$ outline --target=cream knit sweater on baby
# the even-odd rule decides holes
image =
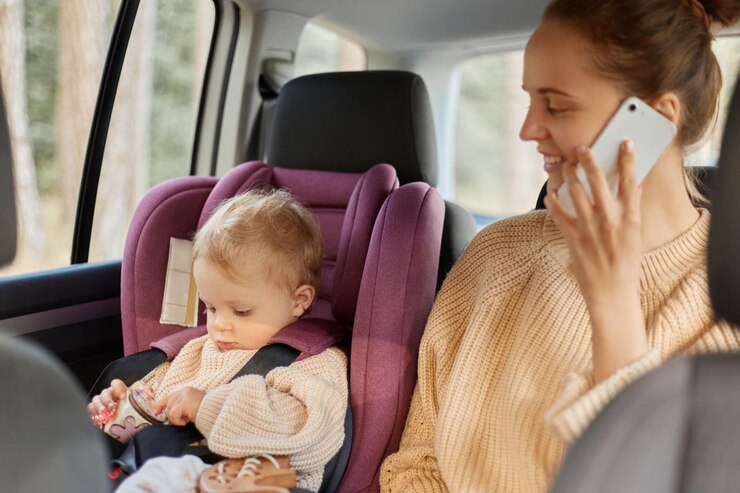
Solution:
[[[567,444],[577,438],[603,406],[627,384],[673,355],[740,349],[740,331],[714,319],[709,302],[705,261],[710,213],[702,210],[700,219],[684,234],[642,257],[640,295],[651,351],[594,387],[592,376],[590,325],[586,307],[572,271],[567,244],[547,212],[539,211],[494,223],[479,233],[450,273],[434,305],[422,341],[419,359],[419,377],[399,451],[384,462],[381,474],[381,489],[386,492],[545,492],[563,460]]]
[[[291,467],[298,473],[298,486],[314,491],[318,490],[321,484],[324,466],[341,447],[344,437],[344,417],[348,400],[347,369],[347,358],[341,350],[333,348],[285,367],[274,368],[265,378],[257,375],[246,375],[229,382],[254,354],[257,350],[238,350],[220,351],[206,335],[189,342],[172,362],[163,363],[133,386],[148,384],[154,389],[156,398],[162,397],[179,388],[190,386],[206,392],[197,414],[195,424],[198,429],[207,439],[209,448],[222,456],[236,458],[262,453],[290,456]]]

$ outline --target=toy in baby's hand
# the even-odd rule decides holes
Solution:
[[[91,417],[93,422],[106,433],[122,443],[126,442],[136,433],[145,427],[155,424],[167,424],[166,413],[164,409],[158,413],[154,413],[152,408],[153,400],[143,389],[127,389],[126,397],[120,400],[115,407],[103,410]]]

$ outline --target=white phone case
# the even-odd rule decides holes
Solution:
[[[620,144],[625,140],[633,140],[635,148],[635,170],[637,182],[641,183],[660,156],[673,139],[677,130],[675,125],[639,98],[629,97],[623,102],[592,145],[591,151],[598,165],[604,172],[612,193],[616,197],[618,186],[618,173],[617,162]],[[558,200],[565,210],[572,215],[576,215],[575,209],[568,192],[568,185],[564,183],[557,192]],[[575,171],[589,199],[593,202],[591,191],[583,168],[579,165]]]

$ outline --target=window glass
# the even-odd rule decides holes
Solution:
[[[165,2],[140,2],[116,96],[103,162],[95,212],[89,257],[91,261],[117,258],[122,255],[127,230],[135,208],[145,192],[155,185],[168,179],[189,174],[201,89],[214,21],[213,3],[208,0],[172,0]]]
[[[0,276],[69,265],[75,213],[83,160],[99,84],[115,15],[113,2],[97,0],[60,1],[56,0],[6,1],[0,10],[0,72],[7,103],[14,160],[19,232],[17,255],[13,263],[0,269]]]
[[[523,142],[517,137],[529,103],[527,95],[521,88],[523,50],[479,56],[467,61],[461,66],[462,73],[456,137],[455,200],[475,215],[480,226],[498,218],[526,212],[533,209],[540,190],[547,177],[542,168],[542,161],[533,144]],[[740,46],[740,37],[719,37],[715,44],[715,51],[722,69],[724,82],[716,125],[700,144],[691,149],[686,163],[690,165],[715,165],[718,157],[729,103],[738,73]]]
[[[547,177],[542,168],[541,160],[533,145],[521,141],[518,136],[520,126],[525,116],[529,102],[526,93],[521,89],[523,64],[523,53],[521,50],[480,56],[465,62],[461,67],[461,90],[458,113],[455,150],[455,200],[474,214],[480,226],[496,218],[525,212],[533,208],[540,190]]]
[[[69,264],[80,181],[94,108],[111,33],[119,2],[110,0],[17,0],[8,2],[0,10],[0,73],[8,107],[14,156],[19,232],[17,255],[13,263],[0,269],[0,276],[59,267]],[[209,0],[171,0],[167,2],[141,2],[119,85],[104,158],[90,253],[91,261],[120,257],[127,228],[134,207],[145,190],[170,177],[188,174],[201,84],[213,26],[213,3]]]
[[[350,71],[365,70],[367,66],[366,52],[359,44],[330,30],[309,21],[305,27],[299,40],[294,63],[294,77],[315,73],[339,71]]]
[[[740,64],[740,36],[719,37],[715,42],[714,48],[722,73],[723,86],[720,96],[718,115],[714,126],[704,139],[693,149],[687,159],[688,165],[701,166],[713,166],[717,164],[722,138],[722,133],[729,109],[729,103],[739,74]]]

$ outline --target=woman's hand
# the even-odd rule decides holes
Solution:
[[[202,400],[206,393],[193,387],[185,387],[177,391],[171,393],[166,397],[157,402],[154,410],[155,414],[161,413],[162,409],[166,409],[166,415],[170,423],[175,425],[182,426],[194,421]]]
[[[545,203],[553,219],[563,234],[569,247],[575,276],[585,299],[592,325],[594,379],[599,382],[648,351],[644,320],[639,297],[641,246],[640,192],[635,179],[634,146],[629,140],[621,144],[618,162],[619,172],[619,186],[616,200],[612,195],[604,175],[588,149],[582,146],[577,149],[576,153],[585,172],[594,200],[592,205],[576,174],[574,165],[568,163],[564,169],[564,177],[578,217],[571,217],[561,206],[554,192],[548,194]]]
[[[114,379],[111,383],[110,387],[104,390],[98,395],[93,398],[87,408],[89,415],[94,417],[104,411],[116,408],[118,401],[126,397],[127,387],[125,383],[118,379]]]

